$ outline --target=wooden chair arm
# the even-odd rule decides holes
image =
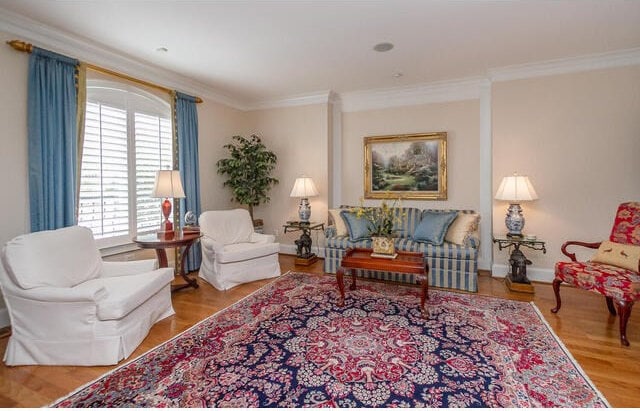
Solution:
[[[599,248],[601,242],[595,242],[591,243],[575,241],[567,241],[562,245],[561,249],[562,253],[571,259],[571,261],[575,262],[577,261],[575,253],[571,253],[567,251],[567,247],[573,245],[580,246],[588,248],[595,249]]]

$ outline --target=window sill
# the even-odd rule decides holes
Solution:
[[[100,248],[99,249],[102,257],[106,257],[133,251],[140,250],[140,248],[134,243],[126,243],[122,244],[113,246],[108,246]]]

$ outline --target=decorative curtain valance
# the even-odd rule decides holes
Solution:
[[[198,217],[201,213],[201,208],[199,184],[198,135],[197,98],[176,91],[175,96],[175,127],[177,140],[178,164],[186,197],[180,200],[179,215],[180,226],[184,226],[184,216],[187,211],[191,211]],[[199,268],[201,263],[201,253],[199,242],[191,248],[185,262],[185,271],[189,272]]]
[[[59,228],[74,225],[75,221],[76,187],[77,187],[78,129],[77,121],[78,97],[76,84],[79,61],[44,49],[33,47],[29,61],[28,86],[28,136],[30,215],[32,232]]]

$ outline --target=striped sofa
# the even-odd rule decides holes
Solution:
[[[446,242],[438,246],[412,241],[412,235],[422,216],[423,210],[416,208],[399,208],[405,216],[400,227],[396,230],[397,234],[395,245],[397,250],[423,252],[425,256],[425,260],[429,265],[429,282],[430,286],[455,289],[472,292],[477,292],[477,265],[479,238],[476,231],[470,238],[467,245],[459,245]],[[325,250],[324,271],[328,273],[336,273],[347,248],[371,248],[371,239],[351,242],[348,235],[338,237],[334,226],[330,225],[325,232]],[[416,276],[408,274],[362,270],[358,270],[356,274],[360,277],[412,283],[417,283]],[[461,213],[475,213],[471,210],[424,210],[428,211],[457,211]]]

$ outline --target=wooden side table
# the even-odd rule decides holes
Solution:
[[[295,265],[302,265],[307,266],[315,263],[318,259],[315,253],[311,253],[312,238],[311,240],[310,231],[315,230],[324,230],[324,223],[291,221],[288,221],[284,226],[284,233],[302,231],[299,239],[295,241],[297,248],[297,257],[295,261]]]
[[[534,294],[534,289],[530,281],[527,277],[526,266],[531,264],[531,261],[527,259],[520,249],[521,246],[546,253],[545,242],[537,239],[528,239],[525,237],[521,238],[504,236],[505,237],[494,237],[493,242],[498,244],[499,250],[507,248],[513,248],[509,259],[510,271],[505,279],[505,283],[508,289],[512,291],[529,293]]]
[[[352,283],[349,290],[356,290],[356,275],[352,270],[359,269],[379,271],[397,272],[417,275],[421,283],[421,288],[420,307],[423,316],[426,316],[426,310],[425,303],[428,298],[428,278],[429,268],[428,264],[424,259],[424,254],[420,252],[411,252],[397,251],[397,257],[393,259],[371,257],[372,249],[354,248],[346,249],[346,253],[341,261],[341,265],[337,271],[336,276],[340,297],[338,302],[338,306],[343,306],[345,297],[343,276],[345,271],[351,271]]]
[[[194,243],[199,240],[202,235],[200,232],[188,232],[176,231],[173,236],[165,236],[154,233],[135,237],[131,240],[141,248],[146,249],[154,249],[158,258],[159,268],[168,267],[168,263],[166,251],[167,248],[177,248],[184,247],[181,254],[182,256],[181,261],[176,262],[176,273],[182,277],[186,283],[177,285],[172,285],[172,291],[180,290],[189,287],[198,288],[199,286],[197,279],[188,277],[185,272],[184,267],[185,259],[189,250]]]

